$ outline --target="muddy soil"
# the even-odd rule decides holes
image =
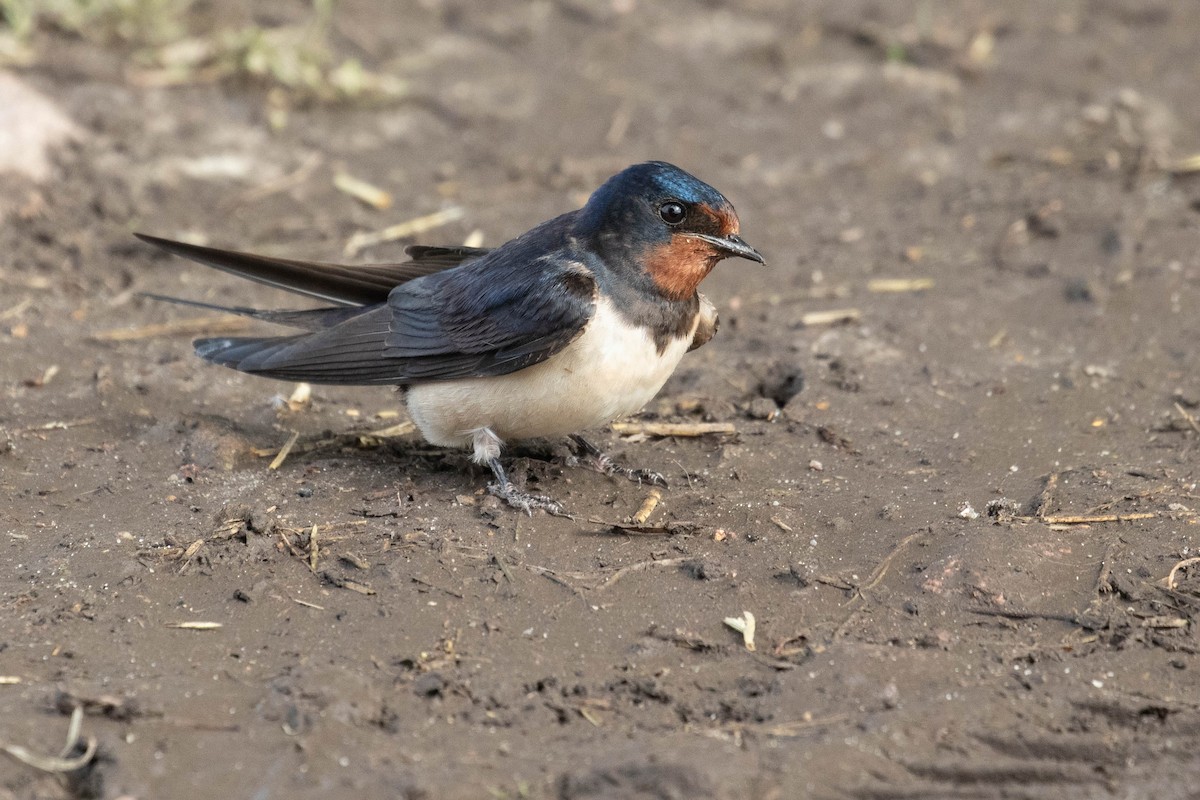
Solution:
[[[338,52],[409,82],[405,101],[304,106],[273,131],[263,87],[234,80],[155,89],[136,79],[129,49],[47,29],[38,34],[39,59],[13,74],[57,104],[79,128],[42,179],[5,176],[0,227],[0,548],[0,740],[57,756],[76,705],[98,750],[86,766],[60,777],[0,756],[0,797],[804,798],[1188,798],[1200,779],[1200,568],[1186,563],[1196,555],[1200,418],[1200,178],[1183,159],[1200,152],[1200,4],[1131,0],[1022,4],[911,2],[380,2],[339,2],[333,40]],[[734,432],[662,439],[607,430],[593,435],[623,463],[662,470],[671,484],[641,527],[620,527],[646,500],[648,488],[563,464],[561,442],[535,443],[513,455],[516,478],[565,502],[574,520],[498,507],[464,456],[379,431],[406,421],[390,389],[315,388],[309,404],[286,404],[295,387],[206,366],[190,354],[190,337],[226,324],[211,313],[144,300],[146,290],[220,303],[286,307],[295,299],[152,251],[131,238],[135,230],[294,257],[337,261],[349,236],[454,206],[462,218],[360,254],[363,260],[397,259],[406,243],[499,242],[580,203],[607,175],[647,157],[674,161],[720,188],[739,207],[745,238],[767,255],[769,267],[726,261],[704,284],[724,323],[634,422],[723,423]],[[229,20],[274,25],[304,17],[307,2],[243,5],[217,0],[192,9],[199,29]],[[342,171],[394,193],[394,206],[377,211],[333,186]],[[756,621],[753,651],[724,620],[750,612]],[[267,465],[294,433],[296,445],[276,470]]]

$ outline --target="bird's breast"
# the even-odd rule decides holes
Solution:
[[[446,446],[468,445],[472,431],[486,426],[503,439],[555,436],[601,426],[618,417],[638,411],[663,387],[691,343],[699,315],[684,334],[671,339],[660,349],[650,328],[631,324],[616,311],[606,297],[599,298],[594,313],[582,333],[563,350],[543,362],[503,376],[434,382],[410,386],[406,397],[412,418],[430,443]]]

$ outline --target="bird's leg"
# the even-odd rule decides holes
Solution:
[[[521,510],[532,516],[532,510],[536,508],[544,510],[551,514],[558,515],[565,515],[563,507],[559,502],[547,496],[528,493],[517,488],[511,483],[498,459],[493,457],[487,463],[496,478],[496,482],[488,484],[488,492],[505,501],[508,505]]]
[[[497,481],[487,485],[489,493],[505,501],[508,505],[524,511],[531,516],[534,508],[542,509],[554,515],[566,515],[563,507],[559,502],[547,496],[533,494],[520,490],[512,484],[499,460],[502,441],[488,428],[481,428],[473,432],[474,459],[477,463],[486,464],[491,470]]]
[[[647,483],[658,486],[667,487],[667,482],[664,476],[657,472],[644,469],[632,469],[617,465],[611,457],[586,439],[576,434],[572,434],[568,437],[578,448],[581,453],[587,456],[593,468],[606,475],[620,475],[638,483]]]

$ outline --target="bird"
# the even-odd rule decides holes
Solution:
[[[488,491],[516,509],[563,514],[563,505],[549,496],[526,492],[512,483],[500,460],[504,444],[516,440],[568,436],[603,472],[665,483],[657,473],[621,468],[580,434],[640,410],[660,390],[686,353],[710,341],[718,326],[717,310],[697,288],[718,262],[732,256],[765,265],[765,258],[740,236],[740,220],[732,204],[716,189],[677,166],[658,160],[627,167],[601,184],[582,206],[540,224],[496,248],[409,245],[407,262],[346,265],[283,259],[180,242],[139,233],[136,237],[165,251],[232,274],[330,304],[308,310],[272,310],[212,304],[160,295],[152,298],[238,314],[300,331],[286,336],[200,338],[192,345],[204,361],[262,377],[321,384],[397,386],[417,430],[434,446],[470,449],[472,460],[492,471]]]

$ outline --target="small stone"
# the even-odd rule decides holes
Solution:
[[[989,501],[985,506],[985,514],[989,517],[1003,520],[1019,514],[1020,506],[1014,501],[1008,498],[1002,497]]]
[[[884,688],[882,695],[883,706],[888,709],[895,709],[899,704],[899,692],[898,688],[894,682],[889,682]]]
[[[239,466],[245,466],[258,462],[254,453],[255,445],[233,427],[229,421],[214,417],[203,417],[185,426],[184,432],[183,458],[187,464],[205,468],[212,468],[229,471]]]
[[[720,565],[709,559],[695,559],[685,562],[681,567],[685,573],[694,579],[702,581],[716,580],[724,576],[726,572]]]
[[[777,419],[780,414],[780,410],[778,405],[773,399],[765,397],[757,397],[748,404],[745,410],[746,415],[752,419],[771,421]]]
[[[79,138],[79,130],[69,117],[48,99],[11,73],[0,71],[0,174],[8,172],[18,173],[40,183],[50,177],[49,151],[67,141]]]
[[[413,684],[413,689],[414,693],[421,697],[430,698],[443,696],[446,683],[444,678],[438,672],[431,672],[420,676]]]
[[[1087,281],[1083,279],[1069,279],[1065,284],[1063,289],[1064,297],[1068,302],[1091,303],[1096,300],[1095,294]]]
[[[249,517],[245,518],[248,529],[255,533],[268,536],[274,533],[276,525],[275,519],[263,509],[255,509],[250,513]]]

